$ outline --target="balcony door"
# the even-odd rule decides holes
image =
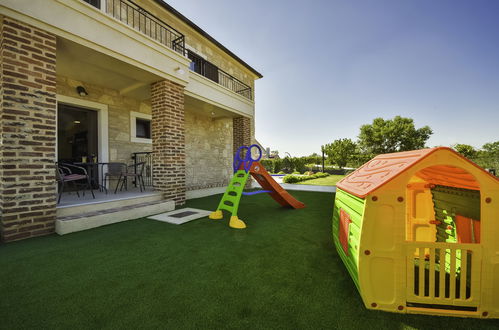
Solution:
[[[199,74],[219,84],[219,76],[218,67],[207,61],[198,55],[189,50],[188,51],[188,58],[192,61],[190,65],[190,69]]]

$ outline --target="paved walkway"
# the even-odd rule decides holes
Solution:
[[[281,185],[284,189],[289,190],[313,191],[320,192],[328,192],[335,193],[336,191],[336,186],[327,186],[311,185],[295,184],[291,184],[281,183]]]

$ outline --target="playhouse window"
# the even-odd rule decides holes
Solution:
[[[350,215],[342,209],[340,209],[339,234],[338,232],[339,237],[339,241],[343,249],[343,250],[348,257],[349,254],[348,249],[349,231],[349,227],[351,222]]]
[[[407,192],[407,226],[406,237],[407,241],[426,242],[463,243],[480,243],[480,192],[478,182],[466,171],[456,167],[440,165],[426,168],[417,173],[409,182]]]

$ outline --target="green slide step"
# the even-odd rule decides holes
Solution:
[[[231,227],[241,229],[245,227],[245,223],[237,218],[237,214],[240,201],[242,194],[250,173],[243,170],[238,170],[234,175],[219,204],[216,211],[211,213],[210,218],[213,219],[222,219],[223,217],[222,210],[227,210],[225,211],[231,212],[231,219],[229,224]]]
[[[242,193],[248,179],[250,173],[243,170],[238,170],[234,175],[227,189],[218,206],[217,210],[225,210],[231,212],[233,216],[237,216],[238,207],[242,196]]]

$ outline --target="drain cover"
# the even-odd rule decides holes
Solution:
[[[196,214],[199,212],[189,211],[183,211],[185,212],[181,212],[174,214],[169,214],[170,217],[179,218],[183,218],[192,215]]]

